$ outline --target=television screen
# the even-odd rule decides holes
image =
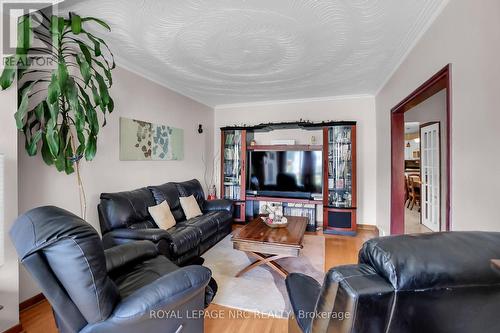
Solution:
[[[279,195],[279,192],[299,193],[308,194],[322,194],[322,151],[250,151],[248,157],[247,180],[247,190],[265,195]]]

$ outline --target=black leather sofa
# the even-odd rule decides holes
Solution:
[[[191,266],[180,268],[158,253],[154,245],[148,241],[131,242],[105,251],[98,233],[94,228],[78,217],[64,210],[51,206],[35,208],[19,217],[14,224],[10,232],[11,237],[21,261],[41,288],[53,309],[59,332],[63,333],[82,332],[86,333],[185,332],[194,333],[203,332],[203,318],[193,316],[204,310],[205,290],[211,276],[210,270],[201,266]],[[166,316],[174,312],[177,316]]]
[[[345,333],[419,333],[423,332],[446,333],[500,332],[498,313],[500,306],[500,275],[491,267],[490,259],[500,258],[500,233],[488,232],[451,232],[378,238],[366,242],[359,253],[359,264],[333,268],[327,274],[322,287],[313,279],[302,274],[292,273],[285,279],[295,318],[290,321],[290,333],[296,332],[319,333],[328,332]]]
[[[162,185],[146,187],[131,191],[114,193],[102,193],[98,207],[99,217],[104,247],[109,248],[117,245],[136,240],[148,240],[153,242],[160,253],[165,255],[177,264],[182,265],[199,256],[231,232],[231,226],[233,219],[233,205],[231,201],[225,200],[206,201],[202,187],[198,180],[194,179],[189,181],[176,183],[167,183]],[[165,199],[168,203],[177,222],[175,226],[167,230],[159,229],[148,212],[148,207],[156,205],[164,201]],[[203,213],[202,216],[187,220],[180,204],[179,197],[185,197],[194,195]]]

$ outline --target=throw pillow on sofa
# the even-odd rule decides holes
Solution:
[[[167,202],[163,200],[159,205],[148,207],[148,210],[151,216],[159,228],[166,230],[176,225],[176,221],[173,215]]]
[[[183,210],[187,220],[202,215],[202,213],[198,204],[194,196],[192,195],[188,197],[181,197],[179,198],[181,206]]]

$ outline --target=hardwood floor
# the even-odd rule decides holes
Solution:
[[[212,333],[256,332],[261,333],[286,333],[288,326],[288,320],[275,318],[255,318],[252,313],[245,312],[241,312],[238,316],[230,315],[231,309],[219,305],[213,304],[206,310],[214,317],[205,319],[205,333]],[[377,236],[376,232],[371,230],[359,230],[356,237],[325,235],[325,271],[334,266],[357,263],[357,259],[358,252],[364,242],[369,239]],[[57,331],[51,308],[47,301],[43,301],[25,310],[20,313],[20,321],[26,333],[52,333]]]

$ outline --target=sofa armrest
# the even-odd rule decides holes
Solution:
[[[301,273],[290,273],[285,280],[288,294],[297,323],[303,332],[306,332],[311,323],[312,317],[308,316],[308,317],[301,315],[305,313],[314,313],[317,300],[321,290],[321,285],[313,278]]]
[[[158,251],[152,242],[144,240],[145,241],[132,241],[128,243],[116,246],[105,250],[106,265],[108,273],[116,269],[118,269],[133,262],[144,260],[158,256]]]
[[[146,240],[151,241],[155,243],[161,240],[161,239],[170,240],[171,238],[170,234],[166,231],[162,229],[157,228],[141,229],[135,229],[119,228],[121,229],[116,229],[109,232],[104,235],[107,237],[132,240]]]
[[[218,211],[225,210],[231,213],[232,215],[233,211],[233,202],[229,200],[223,199],[218,199],[216,200],[209,200],[205,201],[203,208],[203,212]]]
[[[139,289],[118,304],[109,318],[98,323],[86,326],[81,332],[86,333],[109,332],[109,331],[132,332],[142,328],[145,332],[157,326],[163,327],[163,331],[167,331],[169,323],[179,319],[187,325],[193,316],[202,316],[203,310],[203,296],[207,285],[211,277],[211,271],[207,268],[200,266],[187,266],[170,273]],[[191,300],[196,297],[201,298],[193,303]],[[197,330],[186,330],[191,333]],[[171,332],[177,331],[174,327]]]
[[[333,319],[320,315],[312,320],[311,332],[326,332],[327,329],[337,332],[383,332],[387,326],[389,318],[387,314],[391,312],[394,296],[394,288],[369,265],[360,264],[340,266],[330,269],[325,278],[316,306],[315,313],[324,314],[334,312],[338,317]],[[359,319],[361,318],[370,318],[369,321]]]

